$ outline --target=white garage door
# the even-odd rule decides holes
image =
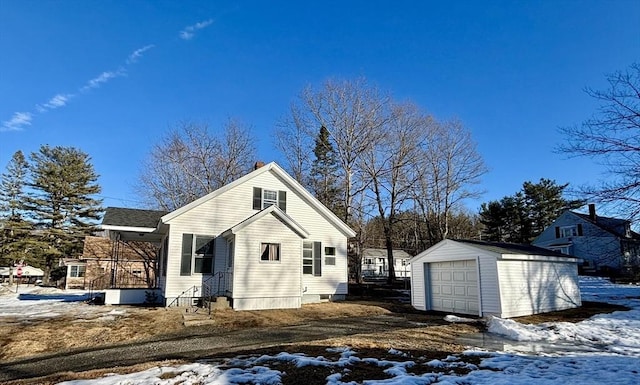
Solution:
[[[478,315],[479,314],[478,299],[478,281],[476,264],[476,260],[464,260],[460,261],[455,261],[431,263],[427,263],[425,267],[428,272],[429,285],[427,285],[427,298],[430,298],[430,309],[438,311]]]

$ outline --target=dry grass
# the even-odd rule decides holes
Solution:
[[[382,315],[391,313],[392,312],[374,303],[334,302],[329,302],[325,303],[311,304],[304,305],[298,309],[263,310],[257,311],[247,311],[219,310],[215,311],[212,317],[216,326],[226,330],[234,330],[255,327],[268,327],[301,324],[309,321],[321,319],[358,317]]]
[[[163,334],[168,334],[183,329],[181,311],[177,309],[168,310],[155,308],[127,307],[128,317],[117,317],[113,321],[95,320],[77,320],[71,316],[30,322],[26,324],[17,322],[0,324],[0,360],[7,360],[30,356],[37,354],[80,348],[86,348],[123,342],[140,340]]]
[[[86,348],[140,340],[184,331],[182,313],[186,310],[177,308],[160,308],[126,307],[127,317],[117,317],[114,321],[94,320],[77,320],[70,316],[26,323],[16,322],[0,324],[0,361],[71,349]],[[214,315],[215,323],[213,327],[225,330],[234,330],[254,327],[292,325],[316,319],[370,316],[391,313],[380,306],[352,303],[323,303],[306,305],[299,309],[251,311],[240,312],[231,310],[216,311]]]
[[[380,302],[343,302],[305,305],[301,309],[250,311],[237,312],[232,310],[218,311],[214,314],[216,322],[213,328],[229,330],[266,326],[280,326],[298,324],[317,319],[361,317],[395,313],[413,321],[427,321],[430,326],[404,329],[372,334],[364,334],[269,348],[246,353],[259,354],[276,354],[281,351],[302,352],[312,356],[326,354],[326,347],[348,346],[362,353],[363,357],[383,357],[391,347],[408,353],[415,357],[440,358],[463,351],[464,347],[454,342],[459,335],[481,331],[481,325],[449,324],[442,321],[443,314],[431,314],[414,311],[409,306]],[[127,307],[128,316],[106,323],[96,320],[76,322],[71,318],[63,318],[27,324],[0,324],[0,360],[14,359],[44,353],[76,348],[84,348],[138,340],[176,333],[190,333],[182,324],[183,309],[155,309]],[[81,373],[61,373],[43,378],[13,381],[7,384],[52,384],[67,380],[97,378],[109,373],[122,374],[141,371],[158,366],[178,366],[182,361],[160,361],[131,366],[88,371]],[[612,305],[586,302],[582,308],[518,318],[518,322],[533,323],[564,321],[576,322],[597,314],[627,309]],[[325,373],[298,372],[290,370],[288,376],[282,380],[288,384],[301,384],[310,385],[309,376],[324,378]],[[345,379],[352,381],[365,378],[384,377],[379,368],[365,366],[351,369],[355,372]],[[316,367],[305,370],[318,370]]]

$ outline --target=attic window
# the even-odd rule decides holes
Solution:
[[[265,190],[267,189],[263,190],[262,207],[263,209],[273,205],[277,205],[278,199],[278,193],[277,191],[269,190]]]
[[[286,191],[282,191],[263,189],[259,187],[253,187],[253,210],[261,210],[271,206],[276,205],[284,212],[286,212],[286,200],[287,196]]]
[[[576,224],[578,225],[564,226],[555,226],[555,238],[565,238],[578,236],[582,236],[583,234],[582,224]]]

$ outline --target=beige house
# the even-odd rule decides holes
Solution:
[[[158,248],[151,243],[120,240],[94,236],[86,236],[84,243],[83,254],[81,258],[69,258],[61,260],[61,265],[66,266],[67,270],[64,289],[100,290],[107,288],[154,288],[156,284],[157,252]]]

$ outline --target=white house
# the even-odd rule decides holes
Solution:
[[[168,307],[182,304],[202,298],[226,296],[234,309],[245,310],[301,307],[302,303],[344,299],[347,292],[348,273],[347,266],[347,239],[355,235],[352,230],[275,163],[269,163],[227,185],[172,212],[166,213],[156,212],[157,221],[154,226],[154,213],[144,210],[144,218],[134,222],[135,210],[128,209],[128,215],[111,215],[108,208],[102,227],[111,238],[145,240],[161,243],[158,285]]]
[[[628,273],[640,267],[640,234],[631,230],[631,222],[627,220],[596,215],[595,205],[590,204],[588,214],[571,211],[564,212],[532,242],[534,245],[577,257],[582,260],[581,266],[585,272],[622,273]]]
[[[363,278],[373,278],[388,277],[389,273],[389,267],[386,249],[372,248],[365,248],[362,253],[362,257],[361,270]],[[409,262],[411,256],[403,250],[393,249],[394,261],[394,267],[395,277],[401,279],[409,278],[411,274]]]
[[[577,307],[581,306],[576,258],[534,246],[503,243],[462,240],[444,240],[411,259],[411,303],[416,309],[468,314],[480,316],[493,315],[504,318],[521,316]]]

